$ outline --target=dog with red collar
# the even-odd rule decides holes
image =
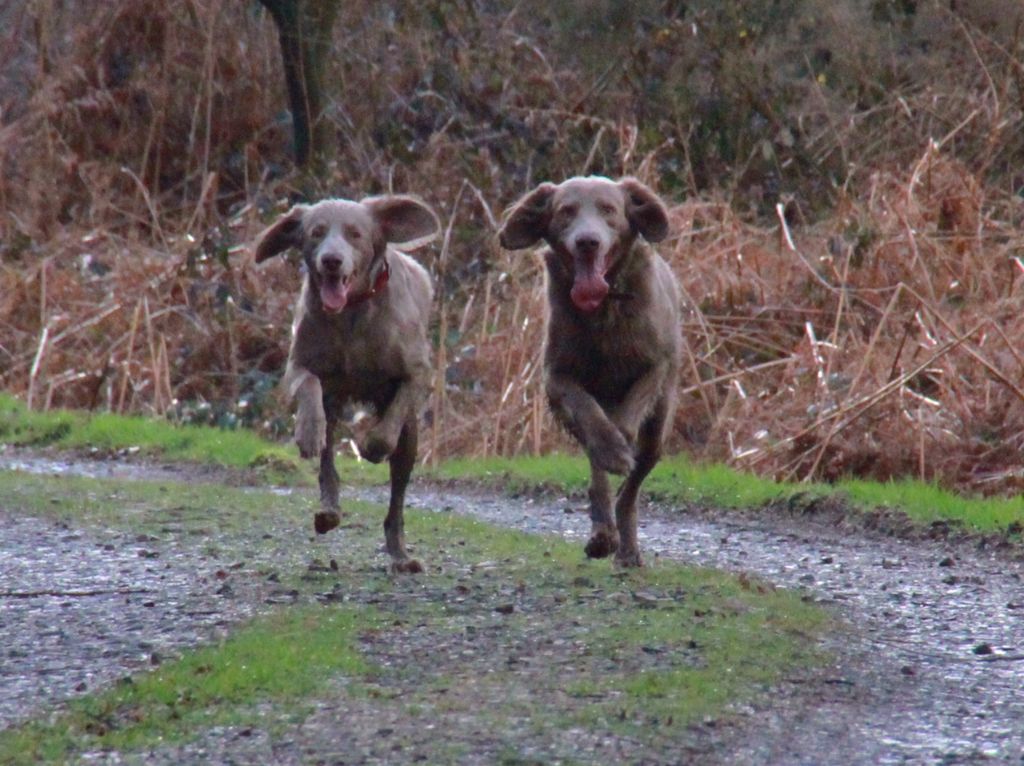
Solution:
[[[297,403],[295,439],[302,457],[320,457],[319,480],[321,507],[314,520],[315,530],[322,535],[340,522],[339,479],[334,462],[335,429],[344,405],[353,402],[371,404],[378,420],[359,445],[360,455],[374,463],[389,459],[391,482],[389,510],[384,523],[387,550],[395,572],[420,572],[423,567],[406,552],[404,541],[404,495],[416,456],[419,413],[429,391],[430,349],[426,331],[434,292],[426,269],[403,252],[431,242],[440,232],[439,220],[429,205],[408,195],[388,195],[354,201],[330,198],[311,205],[296,205],[261,234],[254,251],[257,264],[292,247],[301,251],[307,273],[296,308],[284,385]]]

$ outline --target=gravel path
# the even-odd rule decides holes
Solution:
[[[663,510],[642,514],[640,540],[647,554],[757,575],[783,587],[802,590],[833,609],[850,628],[834,638],[830,649],[840,658],[833,675],[812,692],[813,706],[799,699],[764,712],[763,735],[736,755],[737,763],[836,764],[1001,763],[1024,764],[1024,565],[1005,556],[974,550],[963,544],[940,544],[837,530],[811,519],[802,521],[776,517],[757,519],[723,512],[717,520],[706,514]],[[416,487],[410,505],[426,509],[446,508],[526,531],[557,534],[583,543],[590,530],[584,506],[564,500],[526,498],[517,500],[480,494],[454,497],[450,491]],[[379,502],[382,492],[366,493]]]
[[[840,529],[816,521],[675,509],[644,512],[640,537],[649,560],[660,556],[757,575],[783,587],[801,589],[836,612],[848,627],[830,641],[837,660],[824,679],[792,679],[769,708],[757,712],[757,733],[734,754],[734,763],[807,764],[1024,764],[1024,564],[961,544],[909,541]],[[122,533],[47,528],[0,513],[0,689],[0,727],[21,719],[37,709],[158,660],[162,651],[192,644],[240,618],[262,599],[224,598],[210,564],[197,553],[176,550],[168,557],[150,540],[129,538]],[[501,525],[584,540],[590,526],[580,501],[547,497],[513,498],[419,485],[413,487],[409,507],[470,514]],[[152,469],[123,464],[62,462],[18,456],[16,468],[35,472],[182,479],[181,468]],[[380,502],[383,489],[353,493]],[[13,467],[14,457],[0,453],[0,467]]]
[[[221,588],[207,562],[184,550],[169,557],[153,541],[114,531],[84,532],[31,518],[11,516],[0,511],[0,728],[23,719],[50,705],[159,663],[164,655],[207,641],[251,612],[252,605],[241,599],[226,599],[216,592]]]

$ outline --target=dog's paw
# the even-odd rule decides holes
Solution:
[[[617,428],[610,427],[606,432],[602,433],[588,451],[591,460],[597,468],[618,475],[626,475],[630,473],[634,466],[633,452],[626,440]]]
[[[361,442],[359,445],[359,453],[362,458],[372,463],[379,463],[389,457],[394,450],[396,443],[394,439],[390,439],[376,429],[372,429]]]
[[[319,511],[314,516],[314,527],[317,534],[324,534],[340,525],[340,514],[336,511]]]
[[[318,457],[326,446],[326,420],[321,417],[311,416],[300,413],[296,425],[295,438],[301,457],[306,458]]]
[[[584,551],[588,558],[605,558],[616,552],[619,546],[619,538],[617,533],[613,530],[602,529],[594,532],[585,546]]]
[[[642,558],[638,550],[634,549],[631,550],[623,549],[616,554],[615,561],[616,566],[622,568],[639,568],[643,566]]]
[[[421,563],[417,559],[406,558],[408,559],[393,560],[391,564],[391,574],[418,574],[423,573],[424,569]]]

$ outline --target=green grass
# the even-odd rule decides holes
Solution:
[[[864,511],[884,506],[904,511],[911,519],[923,523],[944,520],[963,523],[968,529],[981,532],[1011,531],[1024,521],[1024,498],[973,498],[953,493],[931,484],[913,480],[879,483],[851,479],[832,484],[782,484],[718,464],[696,464],[684,456],[672,456],[660,462],[645,484],[645,490],[664,500],[712,505],[725,508],[755,508],[771,502],[800,497],[805,499],[839,494]],[[29,412],[16,399],[0,393],[0,443],[73,449],[92,448],[111,450],[138,447],[142,453],[260,471],[265,479],[282,483],[308,483],[313,467],[311,462],[303,466],[293,445],[275,445],[245,430],[229,431],[197,426],[177,426],[164,421],[104,414],[91,416],[63,411],[44,413]],[[493,483],[511,491],[521,491],[540,485],[568,491],[584,491],[588,480],[588,465],[583,457],[557,454],[540,457],[453,459],[420,474],[442,479],[467,479]],[[340,457],[338,463],[343,482],[353,484],[374,484],[386,481],[387,467]]]
[[[313,489],[287,495],[218,485],[37,476],[0,471],[0,493],[5,511],[61,520],[76,528],[150,535],[175,550],[191,546],[204,552],[204,569],[230,569],[225,562],[248,562],[228,576],[265,578],[268,567],[278,574],[279,587],[299,591],[298,607],[279,610],[236,629],[228,639],[76,701],[54,715],[0,732],[0,763],[61,763],[98,750],[134,753],[195,737],[215,726],[287,727],[301,721],[320,696],[343,694],[349,706],[371,706],[386,718],[397,710],[433,721],[445,713],[472,722],[464,732],[485,731],[488,738],[508,736],[509,753],[518,752],[523,715],[536,722],[537,737],[550,738],[568,726],[583,726],[656,743],[666,732],[648,728],[651,716],[673,721],[673,738],[706,715],[726,715],[730,704],[755,699],[780,678],[821,662],[815,639],[830,627],[829,617],[793,593],[772,590],[722,572],[658,561],[643,570],[621,573],[605,561],[587,561],[578,544],[503,529],[452,513],[409,512],[406,535],[428,572],[413,578],[388,576],[380,549],[382,506],[347,502],[343,531],[310,547],[309,515],[316,503]],[[415,647],[431,646],[428,662],[419,650],[391,655],[383,668],[361,652],[359,636],[416,635]],[[568,638],[578,642],[519,672],[506,658]],[[484,657],[482,666],[462,665],[463,636],[475,627]],[[433,745],[432,762],[446,762],[454,752],[473,752],[473,742],[447,741]],[[339,586],[349,600],[344,609],[314,603],[313,596]],[[338,572],[308,572],[309,556],[337,556]],[[530,688],[529,710],[507,690]],[[515,603],[513,614],[501,615],[499,605]]]
[[[1009,498],[997,497],[983,498],[959,496],[934,485],[914,480],[904,480],[882,483],[849,479],[841,482],[837,485],[854,503],[863,508],[891,507],[902,510],[914,520],[924,523],[940,520],[953,520],[962,522],[978,531],[990,532],[1018,528],[1024,521],[1024,497],[1018,496]]]
[[[478,479],[488,481],[500,481],[510,490],[519,491],[540,485],[544,485],[572,491],[584,490],[589,480],[589,469],[585,460],[567,455],[556,454],[545,456],[525,456],[514,458],[495,457],[479,459],[454,458],[446,461],[436,468],[427,472],[431,475],[443,479]]]
[[[313,508],[312,497],[283,497],[266,492],[229,489],[219,484],[202,482],[187,483],[128,480],[123,482],[81,477],[59,477],[0,470],[0,498],[4,509],[58,520],[62,522],[114,527],[132,531],[149,533],[166,528],[188,528],[197,533],[210,532],[211,542],[216,542],[214,532],[229,534],[244,530],[253,519],[278,515],[298,522],[300,512]],[[242,506],[246,509],[245,515],[237,510]]]
[[[136,448],[144,455],[158,455],[162,458],[209,463],[232,468],[253,469],[284,475],[299,473],[299,466],[295,451],[269,442],[246,430],[226,430],[200,426],[178,426],[167,421],[111,414],[93,414],[65,411],[36,412],[27,410],[21,402],[6,394],[0,394],[0,444],[71,449],[95,448],[108,451]]]
[[[720,464],[698,465],[680,455],[660,461],[645,483],[645,489],[670,499],[709,503],[732,508],[757,506],[792,493],[791,488],[748,474],[741,473]],[[481,460],[457,459],[447,461],[431,473],[439,478],[481,479],[502,482],[510,489],[519,491],[541,485],[572,491],[585,491],[589,481],[589,465],[582,456],[553,454],[541,457],[491,458]]]
[[[663,459],[652,472],[644,486],[645,491],[668,501],[694,503],[725,508],[756,508],[772,502],[798,498],[807,499],[839,495],[861,511],[884,507],[902,510],[913,520],[923,523],[942,520],[958,522],[975,531],[990,532],[1012,530],[1024,522],[1024,497],[992,498],[967,497],[915,479],[882,483],[852,479],[842,480],[834,485],[781,483],[736,470],[721,464],[696,464],[684,456],[678,455]],[[583,457],[558,454],[543,457],[495,458],[481,461],[452,460],[430,473],[440,478],[457,478],[496,482],[516,492],[530,486],[543,485],[569,491],[582,491],[587,485],[587,463]]]
[[[697,465],[684,456],[672,456],[661,461],[645,482],[644,489],[667,499],[712,504],[729,508],[754,507],[792,494],[799,489],[792,485],[784,485],[749,474],[742,473],[720,464]],[[589,469],[587,461],[582,456],[559,454],[540,457],[490,458],[482,460],[458,459],[447,461],[429,474],[444,479],[458,478],[499,482],[515,492],[537,485],[554,487],[567,491],[585,491],[589,481]],[[812,488],[816,492],[828,491],[821,486]],[[801,486],[798,491],[806,492],[809,488]]]
[[[818,658],[803,641],[821,632],[827,622],[818,608],[793,600],[793,594],[744,581],[741,585],[734,577],[706,570],[700,579],[671,568],[655,569],[642,585],[645,596],[659,598],[660,606],[629,617],[614,612],[592,633],[595,645],[617,662],[640,651],[662,651],[667,647],[683,645],[691,650],[681,654],[674,667],[642,668],[607,685],[605,691],[623,691],[626,699],[612,694],[608,703],[588,706],[582,720],[621,725],[635,733],[637,727],[666,722],[689,723],[719,714],[730,703],[748,696],[751,688],[768,688],[790,669],[812,666]],[[601,690],[603,684],[591,684],[588,695]]]
[[[297,703],[321,689],[332,676],[353,676],[365,673],[367,666],[354,647],[357,634],[380,625],[373,611],[319,607],[285,610],[254,620],[219,645],[202,648],[155,671],[123,680],[107,691],[75,700],[53,721],[38,721],[0,733],[0,764],[59,763],[76,754],[101,747],[105,750],[134,751],[151,744],[181,742],[191,732],[223,724],[251,725],[259,721],[256,703]]]

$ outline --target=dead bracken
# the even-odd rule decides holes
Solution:
[[[33,28],[33,5],[6,5],[0,98],[6,103],[0,145],[0,385],[41,409],[63,406],[158,414],[228,426],[248,423],[280,435],[291,430],[275,385],[283,368],[296,274],[288,263],[256,273],[247,252],[257,232],[293,198],[391,188],[422,190],[447,223],[435,267],[439,288],[433,392],[422,442],[423,458],[537,453],[568,445],[540,404],[541,282],[538,264],[495,247],[496,214],[533,182],[585,172],[638,175],[672,202],[673,239],[661,247],[686,290],[684,394],[671,446],[778,477],[913,476],[986,493],[1020,489],[1024,412],[1019,202],[1022,141],[1014,13],[992,14],[988,4],[879,4],[838,13],[769,14],[735,36],[735,19],[681,9],[689,4],[631,4],[622,28],[604,30],[569,3],[507,17],[410,6],[392,18],[379,3],[342,3],[329,77],[350,92],[389,94],[376,101],[338,97],[345,108],[326,117],[346,140],[325,172],[314,180],[289,174],[287,122],[275,27],[253,4],[216,0],[198,7],[130,0],[83,14],[78,0]],[[822,46],[807,61],[817,75],[786,79],[806,51],[787,47],[789,23],[810,24]],[[440,29],[459,43],[457,57],[432,56]],[[650,52],[608,66],[607,49]],[[741,69],[706,70],[701,62],[725,59]],[[850,25],[879,26],[880,33],[849,35]],[[754,35],[779,43],[747,45]]]

